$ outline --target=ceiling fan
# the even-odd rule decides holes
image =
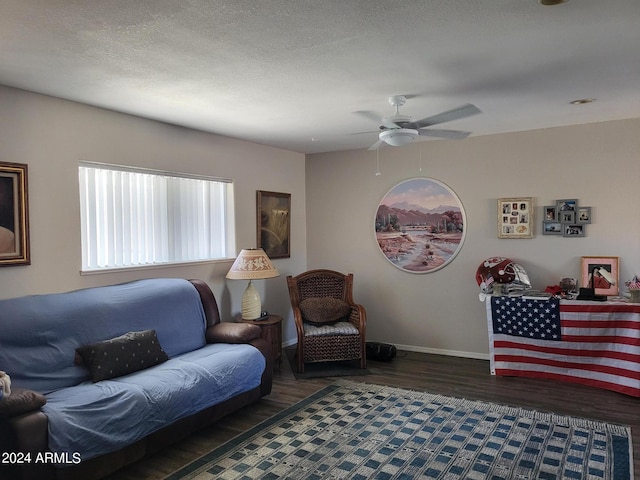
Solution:
[[[407,97],[403,95],[389,96],[389,103],[395,107],[395,114],[391,116],[382,118],[379,128],[379,140],[371,146],[368,150],[376,150],[384,143],[393,146],[401,146],[409,143],[419,136],[427,136],[450,139],[462,139],[467,137],[471,132],[452,130],[426,128],[439,124],[467,117],[481,112],[479,108],[471,104],[466,104],[448,111],[416,121],[412,121],[410,116],[400,114],[399,108],[406,103]],[[381,119],[376,113],[369,111],[354,112],[378,123]]]

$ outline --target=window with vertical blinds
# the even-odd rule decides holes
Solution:
[[[89,163],[81,163],[79,168],[82,250],[82,271],[88,271],[213,260],[233,257],[235,253],[235,246],[233,214],[233,183],[224,179]]]

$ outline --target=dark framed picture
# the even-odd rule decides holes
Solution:
[[[257,247],[262,248],[271,259],[276,258],[290,258],[290,223],[291,201],[291,194],[265,191],[257,191]]]
[[[497,202],[497,214],[498,238],[528,239],[533,237],[533,229],[534,207],[532,197],[520,197],[516,198],[499,198]]]
[[[563,235],[563,231],[561,222],[555,221],[543,221],[543,235]]]
[[[592,216],[591,211],[591,207],[578,207],[576,214],[576,223],[583,224],[590,224]]]
[[[0,266],[26,265],[30,264],[29,223],[28,218],[28,184],[27,165],[14,163],[0,163]]]
[[[595,294],[602,295],[618,295],[618,273],[619,261],[618,257],[610,256],[601,257],[589,256],[583,256],[581,260],[581,281],[583,288],[595,288]]]

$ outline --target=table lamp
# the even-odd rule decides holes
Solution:
[[[279,272],[273,265],[264,250],[260,248],[254,249],[243,249],[238,256],[228,272],[225,278],[234,279],[249,280],[249,283],[242,297],[242,319],[253,320],[258,319],[261,315],[261,302],[259,293],[251,282],[256,279],[262,279],[273,278],[279,276]]]
[[[607,300],[607,295],[596,295],[595,292],[596,287],[595,284],[595,278],[596,272],[607,281],[612,286],[615,282],[607,270],[596,265],[591,272],[589,286],[584,288],[579,288],[579,295],[575,298],[578,300],[603,301]]]

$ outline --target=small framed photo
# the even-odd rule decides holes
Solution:
[[[601,257],[587,256],[583,256],[581,260],[581,283],[583,288],[595,288],[595,294],[613,296],[618,295],[618,273],[619,261],[618,257],[610,256]]]
[[[590,224],[592,216],[591,211],[591,207],[578,207],[576,214],[576,223],[583,224]]]
[[[578,199],[562,199],[556,201],[556,205],[558,214],[565,211],[569,211],[576,212],[578,205]]]
[[[290,258],[290,227],[291,205],[291,194],[265,191],[257,191],[257,247],[262,248],[270,259],[279,258]]]
[[[558,219],[557,214],[557,207],[556,205],[552,205],[550,206],[544,206],[543,211],[543,221],[555,221]]]
[[[29,219],[27,165],[23,164],[0,162],[0,266],[30,265]]]
[[[543,221],[543,235],[563,235],[563,231],[561,222],[555,221]]]
[[[585,237],[585,226],[582,224],[566,224],[562,223],[563,235],[565,237]]]
[[[564,224],[571,224],[576,223],[575,218],[575,211],[560,211],[559,214],[559,221]]]
[[[533,230],[534,210],[533,197],[518,197],[516,198],[500,198],[497,202],[497,227],[498,238],[505,238],[525,239],[533,237]]]

